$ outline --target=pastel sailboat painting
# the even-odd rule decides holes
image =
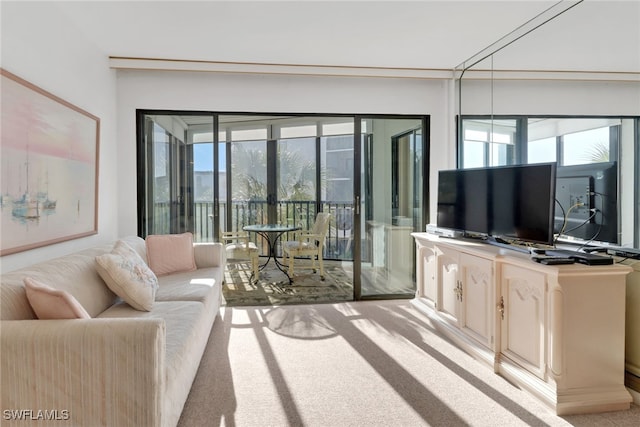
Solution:
[[[48,173],[47,171],[46,186],[46,191],[39,191],[37,194],[37,200],[41,203],[41,207],[45,213],[49,214],[56,210],[57,201],[49,199],[49,184]]]
[[[2,163],[0,170],[0,181],[3,192],[1,199],[0,220],[2,235],[0,242],[0,256],[11,254],[86,236],[97,234],[99,119],[83,110],[15,76],[0,68],[1,92],[3,108],[0,123],[2,130],[0,137],[0,156]]]
[[[29,185],[29,161],[28,158],[25,164],[26,170],[26,191],[13,201],[12,214],[14,217],[28,219],[36,219],[40,217],[40,203],[37,198],[35,198],[31,195]],[[28,149],[27,151],[27,157],[28,155]]]

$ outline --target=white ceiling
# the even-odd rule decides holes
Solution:
[[[237,1],[124,1],[102,2],[89,1],[55,2],[57,6],[87,37],[109,56],[122,57],[253,63],[439,69],[451,69],[559,1],[253,1]],[[513,44],[496,56],[494,66],[505,69],[640,72],[640,0],[613,1],[587,0]]]

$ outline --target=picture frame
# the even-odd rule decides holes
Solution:
[[[0,231],[0,257],[95,234],[98,230],[98,187],[100,119],[84,110],[5,70],[0,68],[1,111],[0,126]]]

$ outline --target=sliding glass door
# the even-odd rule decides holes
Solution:
[[[423,137],[426,122],[421,119],[391,118],[363,118],[361,122],[360,161],[361,171],[360,175],[359,200],[361,244],[360,257],[360,298],[388,296],[406,297],[415,294],[415,246],[411,233],[423,230],[426,222],[427,202],[425,197],[427,153],[426,142]]]
[[[331,222],[324,246],[323,257],[353,280],[354,298],[411,297],[415,289],[414,244],[410,233],[423,230],[427,220],[426,200],[428,152],[424,136],[427,125],[427,117],[385,116],[314,116],[200,113],[177,112],[171,113],[139,112],[138,186],[140,236],[191,231],[197,241],[218,241],[222,231],[237,231],[250,224],[287,224],[310,230],[318,212],[331,213]],[[258,236],[251,235],[266,256],[266,247]]]
[[[306,229],[312,227],[319,206],[317,194],[318,182],[316,163],[316,149],[315,126],[294,126],[298,122],[289,117],[253,116],[228,116],[220,115],[220,135],[223,135],[227,152],[228,188],[229,197],[226,205],[227,229],[237,231],[250,224],[275,224],[294,225]],[[267,247],[263,243],[263,255]]]

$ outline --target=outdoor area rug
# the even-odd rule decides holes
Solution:
[[[287,276],[275,267],[273,260],[270,260],[267,266],[260,273],[260,280],[256,283],[250,283],[251,270],[249,262],[235,263],[229,260],[225,273],[225,282],[223,286],[223,294],[227,306],[254,306],[304,304],[349,301],[353,300],[353,288],[350,273],[346,273],[339,263],[333,264],[325,261],[325,280],[321,281],[319,271],[314,274],[309,267],[311,261],[303,260],[295,260],[296,271],[293,284],[289,284]]]

